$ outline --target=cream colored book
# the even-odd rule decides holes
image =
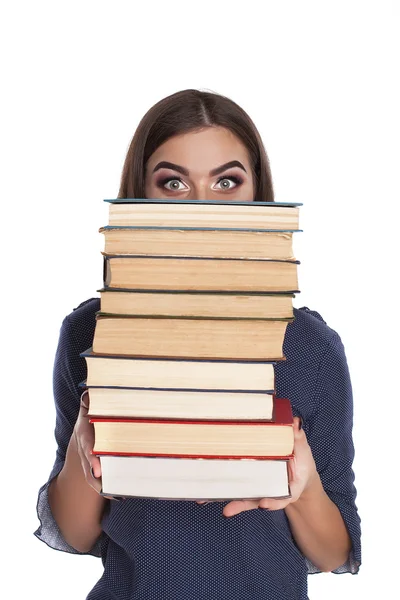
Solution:
[[[300,203],[256,202],[242,202],[228,201],[218,202],[175,200],[114,199],[105,201],[109,203],[109,226],[163,227],[187,227],[253,229],[299,230],[299,209]]]
[[[128,255],[151,255],[186,256],[216,258],[253,258],[294,260],[292,237],[293,233],[289,231],[234,231],[226,229],[203,230],[194,228],[188,229],[140,228],[114,227],[106,226],[99,229],[104,236],[105,243],[104,250],[105,254]]]
[[[153,316],[151,315],[190,317],[253,318],[293,318],[293,300],[294,294],[261,294],[209,293],[162,291],[153,292],[129,290],[106,288],[101,288],[100,293],[100,311],[105,313],[125,315],[132,315]]]
[[[80,356],[85,359],[87,368],[87,378],[85,382],[86,386],[108,386],[149,389],[166,389],[225,391],[258,391],[263,392],[275,389],[275,378],[274,363],[269,361],[252,362],[235,360],[231,361],[215,360],[211,361],[195,359],[190,360],[174,359],[163,359],[147,357],[107,356],[96,354],[90,348]]]
[[[225,259],[214,259],[160,256],[156,257],[144,256],[125,256],[104,255],[104,288],[120,288],[141,290],[214,291],[237,292],[265,292],[294,293],[298,291],[298,284],[297,261]]]
[[[283,348],[284,336],[290,319],[273,320],[265,319],[233,319],[148,317],[136,316],[118,317],[101,313],[97,315],[93,344],[93,352],[99,354],[148,356],[166,358],[189,358],[243,360],[280,360],[284,357]]]
[[[244,391],[182,390],[122,388],[109,387],[89,387],[90,404],[89,409],[89,416],[118,417],[184,419],[225,420],[233,419],[242,420],[267,420],[272,418],[273,408],[273,390],[259,393]]]

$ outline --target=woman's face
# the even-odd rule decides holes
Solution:
[[[230,130],[220,127],[208,127],[201,130],[178,135],[168,140],[158,148],[149,158],[146,168],[145,193],[147,199],[161,199],[220,200],[253,201],[255,193],[252,173],[246,147],[242,143]]]

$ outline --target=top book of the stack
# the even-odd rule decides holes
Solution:
[[[218,201],[185,200],[129,199],[107,199],[103,201],[110,203],[109,210],[109,226],[116,227],[148,227],[216,229],[221,228],[228,228],[236,230],[281,231],[299,231],[299,208],[302,204],[298,203]],[[225,206],[230,206],[228,211]]]

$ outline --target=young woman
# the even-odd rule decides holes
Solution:
[[[360,522],[355,504],[356,491],[353,484],[352,399],[351,384],[343,345],[338,334],[329,327],[318,313],[307,308],[295,309],[295,320],[287,329],[284,345],[286,360],[275,365],[277,395],[290,398],[295,416],[295,459],[292,466],[291,498],[283,500],[269,499],[208,503],[131,498],[119,501],[102,497],[100,460],[91,454],[94,438],[87,416],[88,394],[80,395],[79,383],[86,378],[86,362],[78,355],[92,345],[99,298],[85,301],[63,320],[54,368],[57,455],[49,480],[39,491],[38,512],[41,524],[35,535],[54,548],[70,552],[101,556],[105,572],[88,596],[88,600],[173,600],[193,598],[212,600],[286,600],[307,599],[307,574],[320,571],[357,572],[360,564]],[[191,199],[253,201],[273,201],[273,190],[268,159],[258,132],[248,115],[232,101],[216,94],[187,89],[161,100],[143,117],[132,140],[123,169],[119,198]]]

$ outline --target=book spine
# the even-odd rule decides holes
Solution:
[[[269,202],[255,201],[252,203],[244,201],[243,202],[237,201],[217,201],[195,200],[187,200],[169,199],[168,201],[160,199],[141,199],[119,198],[114,199],[105,199],[102,201],[114,204],[162,204],[163,206],[167,204],[180,205],[208,205],[213,206],[218,205],[247,206],[273,206],[288,207],[288,208],[301,206],[304,204],[302,203]]]
[[[263,456],[257,455],[258,456],[250,455],[222,455],[214,454],[216,455],[180,454],[174,454],[146,453],[142,452],[138,453],[126,452],[114,452],[92,451],[92,454],[100,457],[103,456],[127,456],[125,457],[135,456],[161,458],[178,458],[199,459],[242,460],[283,460],[288,461],[294,457],[294,452],[287,455],[267,455]]]
[[[303,231],[299,229],[290,229],[252,228],[228,227],[202,227],[178,226],[174,227],[170,226],[161,226],[147,225],[149,226],[140,225],[136,226],[132,225],[107,225],[99,228],[99,233],[104,233],[105,231],[120,230],[135,230],[158,231],[160,230],[165,231],[209,231],[224,232],[229,231],[236,232],[259,233],[272,233],[276,234],[281,233],[297,233]]]

